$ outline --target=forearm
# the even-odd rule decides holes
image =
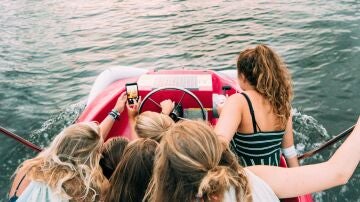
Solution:
[[[131,130],[131,140],[137,139],[138,138],[135,128],[135,123],[136,125],[135,121],[136,122],[134,118],[130,118],[129,116],[129,123]]]
[[[100,129],[100,132],[104,139],[105,140],[108,135],[110,131],[113,126],[114,122],[119,119],[120,114],[123,112],[125,106],[126,98],[125,92],[122,92],[117,101],[113,109],[112,110],[99,125]]]
[[[341,146],[334,154],[330,159],[329,161],[332,165],[332,166],[341,171],[341,176],[343,179],[345,184],[347,182],[349,178],[350,178],[357,167],[359,163],[360,157],[360,145],[359,147],[360,139],[360,129],[359,124],[358,122],[358,126],[354,128],[353,132],[350,135],[344,142]]]
[[[270,166],[256,166],[246,167],[251,171],[265,181],[271,188],[279,198],[287,198],[294,197],[311,193],[320,191],[342,184],[337,176],[337,171],[331,168],[330,164],[327,162],[323,163],[303,166],[291,168],[285,168]]]
[[[297,156],[295,156],[291,158],[286,158],[286,160],[288,167],[296,167],[300,166]]]
[[[297,151],[294,145],[294,138],[293,129],[292,124],[293,126],[292,120],[292,116],[291,116],[288,121],[286,127],[285,133],[282,144],[282,152],[286,159],[286,160],[288,167],[295,167],[299,166],[299,163],[297,157]]]
[[[345,184],[351,176],[359,163],[360,157],[360,147],[358,146],[360,142],[360,124],[358,123],[351,135],[348,138],[327,162],[322,163],[291,168],[284,168],[268,166],[253,166],[248,168],[270,185],[279,198],[287,198],[324,190],[339,185]]]
[[[109,115],[107,115],[105,119],[101,122],[99,126],[100,128],[100,132],[104,139],[105,140],[109,133],[115,121],[114,118]]]
[[[286,160],[288,168],[289,167],[295,167],[299,166],[299,164],[297,156],[297,151],[294,145],[291,146],[287,148],[284,148],[281,150]]]

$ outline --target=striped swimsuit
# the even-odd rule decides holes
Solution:
[[[241,93],[246,99],[249,106],[250,111],[253,125],[254,133],[250,134],[245,134],[237,132],[234,136],[230,144],[233,151],[237,156],[239,161],[243,166],[262,165],[268,165],[279,166],[280,156],[280,150],[283,137],[285,133],[285,130],[280,131],[262,132],[256,122],[253,108],[251,102],[249,98],[245,93]]]

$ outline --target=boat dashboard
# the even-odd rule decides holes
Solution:
[[[117,99],[121,93],[125,91],[125,83],[138,83],[138,90],[142,100],[140,107],[140,112],[149,111],[161,112],[160,102],[164,100],[169,99],[175,102],[175,105],[181,108],[180,119],[203,119],[215,125],[217,121],[218,115],[216,108],[218,103],[225,99],[225,96],[233,94],[241,90],[235,78],[228,75],[210,70],[163,70],[150,72],[136,76],[123,78],[119,79],[105,87],[96,96],[88,105],[77,121],[102,121],[115,104]],[[111,130],[109,136],[127,136],[130,130],[128,124],[127,113],[125,110],[120,117],[120,121]]]

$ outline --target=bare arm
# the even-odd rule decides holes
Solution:
[[[292,114],[289,119],[286,127],[285,134],[283,139],[282,146],[283,149],[288,148],[294,145],[293,127]],[[287,157],[286,156],[286,161],[289,167],[295,167],[299,166],[299,161],[298,163],[297,155],[294,156],[289,158]]]
[[[112,127],[115,121],[112,117],[108,115],[100,124],[99,126],[100,128],[100,132],[105,140]],[[124,91],[119,97],[114,107],[114,109],[118,111],[120,113],[122,113],[124,109],[126,100],[126,94]]]
[[[360,141],[360,118],[355,128],[351,134],[347,139],[335,153],[327,162],[322,163],[291,168],[284,168],[268,166],[256,166],[248,167],[251,171],[264,180],[274,191],[279,198],[284,198],[293,197],[319,191],[327,189],[339,185],[346,184],[352,175],[360,161],[360,149],[359,145]]]
[[[135,129],[136,122],[136,118],[139,112],[139,103],[141,103],[141,96],[140,96],[138,101],[136,100],[134,100],[134,104],[130,105],[128,104],[130,103],[126,103],[127,110],[128,114],[128,118],[131,129],[131,139],[133,140],[138,138],[138,134],[137,136]]]
[[[228,144],[232,139],[240,124],[241,120],[241,107],[243,100],[242,101],[243,97],[238,94],[232,94],[226,101],[223,108],[222,108],[220,116],[217,123],[215,127],[215,132],[219,137],[220,139],[224,141]]]

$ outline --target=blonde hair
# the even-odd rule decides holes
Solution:
[[[237,62],[238,77],[243,74],[245,77],[255,89],[269,101],[275,114],[278,118],[280,127],[285,127],[291,112],[291,102],[293,94],[292,89],[291,76],[285,64],[279,56],[272,49],[265,45],[259,45],[254,48],[246,49],[240,53]]]
[[[154,112],[148,111],[146,111],[137,116],[135,123],[135,131],[140,138],[150,138],[155,140],[159,142],[163,136],[164,132],[168,130],[174,123],[174,122],[169,116],[162,114]]]
[[[201,198],[205,201],[211,200],[211,197],[216,195],[221,196],[232,186],[235,188],[237,201],[252,201],[248,181],[244,171],[237,162],[235,156],[231,154],[227,147],[221,144],[210,126],[202,122],[196,121],[184,121],[175,124],[164,136],[159,145],[155,159],[154,173],[146,193],[144,200],[148,200],[152,202],[169,201],[193,201],[197,198]]]
[[[74,124],[64,129],[61,133],[57,135],[48,148],[45,149],[34,158],[27,160],[21,164],[18,170],[24,170],[29,179],[42,182],[48,185],[54,192],[62,195],[73,201],[93,201],[98,200],[100,196],[107,187],[108,182],[103,175],[99,163],[101,155],[101,148],[103,144],[103,139],[99,132],[99,126],[91,122],[89,123],[80,123]]]

